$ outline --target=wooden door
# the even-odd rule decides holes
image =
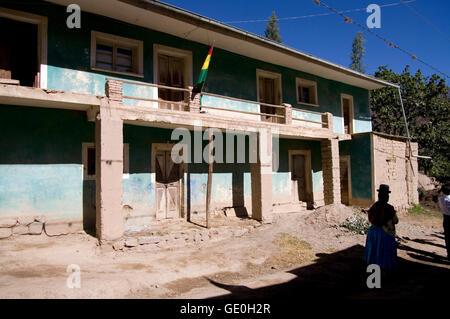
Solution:
[[[352,119],[353,121],[352,108],[352,100],[349,98],[343,97],[342,100],[342,109],[343,115],[344,129],[344,133],[347,134],[353,134]]]
[[[158,84],[171,87],[180,88],[184,88],[184,62],[182,58],[173,57],[165,55],[158,55],[158,61],[159,73]],[[184,101],[184,92],[182,91],[167,89],[160,88],[158,91],[158,96],[159,98],[167,101],[182,102]],[[176,104],[164,103],[160,103],[160,108],[170,109],[175,110],[182,110],[185,108]]]
[[[350,203],[350,199],[349,176],[349,167],[350,163],[348,159],[349,158],[340,158],[340,175],[341,197],[341,203],[347,205],[351,204]]]
[[[306,175],[306,170],[305,163],[306,159],[305,155],[298,154],[294,154],[292,157],[292,180],[296,181],[297,190],[295,199],[302,202],[308,202],[307,194]]]
[[[155,162],[156,192],[156,219],[179,218],[180,196],[180,175],[181,177],[180,165],[173,162],[171,158],[171,151],[163,150],[157,150],[154,158]]]
[[[277,104],[276,93],[276,83],[275,79],[260,76],[258,82],[259,80],[259,101],[263,103],[272,104]],[[275,109],[272,107],[261,105],[260,109],[261,113],[270,114],[275,114]],[[262,115],[262,121],[275,122],[275,118],[267,115]]]

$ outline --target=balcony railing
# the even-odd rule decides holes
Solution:
[[[240,113],[242,118],[253,120],[277,123],[285,123],[286,115],[286,105],[277,105],[252,101],[210,93],[201,93],[201,109],[211,114],[222,116],[229,116],[234,117],[232,113]]]
[[[141,83],[125,80],[121,80],[123,88],[123,84],[128,85],[140,87],[147,87],[152,88],[157,90],[151,90],[153,96],[157,97],[161,95],[160,92],[164,90],[164,91],[169,92],[169,95],[176,95],[177,97],[173,100],[165,100],[160,98],[156,98],[137,96],[132,96],[123,94],[122,99],[134,100],[136,101],[151,102],[149,103],[153,108],[167,109],[181,111],[188,111],[189,104],[188,100],[189,94],[189,89],[183,88],[173,87],[148,83]],[[144,90],[141,94],[146,91]],[[139,92],[139,88],[137,91]]]
[[[181,88],[149,83],[136,82],[127,80],[107,79],[106,88],[107,95],[111,100],[116,101],[129,106],[142,106],[151,108],[164,109],[196,113],[200,112],[222,117],[236,118],[236,114],[239,114],[239,118],[254,121],[259,121],[296,126],[319,128],[323,128],[332,130],[332,117],[331,113],[323,113],[294,108],[289,104],[277,105],[242,99],[210,93],[193,94],[192,87],[186,88]],[[160,95],[172,97],[172,100],[162,99]]]

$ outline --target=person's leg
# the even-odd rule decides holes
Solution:
[[[443,225],[445,238],[445,242],[447,251],[447,258],[450,258],[450,216],[448,215],[444,215]]]

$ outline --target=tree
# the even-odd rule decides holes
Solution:
[[[448,183],[450,179],[450,130],[449,114],[450,110],[450,99],[448,95],[449,88],[443,78],[436,74],[425,78],[419,69],[414,76],[409,71],[408,65],[401,74],[397,74],[385,66],[381,66],[375,73],[377,77],[400,85],[409,130],[412,139],[419,143],[419,155],[431,156],[432,160],[419,158],[419,169],[443,183]],[[373,130],[395,135],[407,136],[397,88],[388,87],[371,92],[370,103],[371,107]]]
[[[277,42],[280,43],[282,42],[282,39],[278,25],[278,21],[274,10],[267,24],[265,32],[265,37],[272,40]]]
[[[365,40],[362,32],[360,30],[356,35],[352,43],[352,52],[350,56],[351,60],[351,63],[350,68],[359,72],[364,73],[366,68],[365,67],[362,60],[365,55],[365,50],[364,46]]]

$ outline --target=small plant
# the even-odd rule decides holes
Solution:
[[[413,207],[408,210],[408,213],[415,216],[420,215],[425,215],[432,216],[434,215],[430,212],[425,210],[421,205],[417,204],[416,203]]]
[[[361,235],[367,234],[370,227],[370,224],[365,217],[361,216],[360,214],[354,213],[352,217],[345,219],[347,220],[340,225],[340,226],[346,228],[352,232],[358,234],[363,234]]]

